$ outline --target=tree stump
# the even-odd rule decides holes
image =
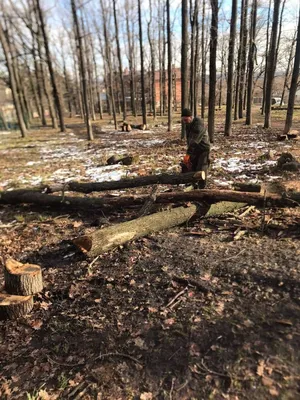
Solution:
[[[24,316],[32,310],[33,306],[33,296],[22,296],[12,295],[4,293],[0,293],[0,320],[7,319],[15,319],[19,317]]]
[[[43,290],[42,274],[40,266],[32,264],[23,264],[17,261],[12,259],[8,259],[5,264],[4,272],[5,282],[5,289],[9,294],[20,295],[26,296],[35,294]]]

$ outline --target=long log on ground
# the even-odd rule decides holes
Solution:
[[[94,182],[90,183],[70,182],[64,185],[60,184],[47,185],[42,187],[47,193],[52,193],[62,191],[66,192],[68,191],[88,193],[99,191],[114,190],[137,187],[147,186],[157,184],[169,184],[173,185],[191,183],[195,183],[200,180],[202,180],[201,174],[196,172],[191,172],[184,174],[163,174],[143,176],[134,178],[128,178],[115,181]]]
[[[25,316],[27,314],[32,310],[33,306],[33,296],[24,296],[12,295],[4,293],[0,293],[0,320],[7,319],[15,319],[19,317]]]
[[[259,193],[233,191],[227,190],[208,190],[196,190],[188,192],[170,192],[157,195],[155,203],[160,204],[188,202],[205,202],[211,204],[223,201],[246,203],[250,205],[269,207],[275,206],[280,207],[288,207],[299,206],[300,202],[300,192],[292,192],[287,196],[282,196],[278,194],[269,194],[265,196]],[[97,198],[87,198],[50,195],[32,191],[22,190],[16,190],[14,191],[0,192],[0,204],[34,204],[57,208],[61,207],[68,208],[84,208],[87,210],[94,208],[101,208],[105,207],[109,208],[135,206],[143,205],[147,198],[147,195],[135,196],[121,196],[116,198],[108,196]]]
[[[4,271],[5,285],[5,289],[9,294],[22,295],[22,296],[31,295],[38,293],[43,290],[42,274],[40,266],[32,264],[23,264],[17,261],[12,259],[8,259],[5,263]]]
[[[150,233],[161,231],[184,223],[196,214],[197,209],[197,205],[191,205],[188,207],[180,207],[136,219],[98,230],[91,234],[74,239],[74,244],[81,250],[89,256],[93,257],[117,247],[129,241],[145,236]]]

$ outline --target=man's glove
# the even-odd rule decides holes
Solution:
[[[180,164],[182,168],[182,173],[184,173],[191,172],[192,170],[192,164],[190,159],[190,155],[186,154],[188,155],[185,155],[183,160]]]

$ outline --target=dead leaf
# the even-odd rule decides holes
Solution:
[[[134,342],[136,346],[142,349],[143,348],[144,348],[145,343],[143,339],[139,337],[138,336],[135,340],[134,338]]]
[[[274,383],[273,379],[272,379],[268,377],[264,376],[263,378],[262,376],[262,382],[264,386],[271,387],[275,384]]]
[[[82,221],[76,221],[73,223],[73,227],[76,228],[80,227],[82,225]]]
[[[273,396],[279,396],[279,393],[276,388],[272,387],[274,388],[270,388],[269,393]]]
[[[165,325],[171,326],[172,325],[175,323],[175,319],[174,318],[170,318],[168,319],[167,319],[164,321]]]
[[[48,393],[43,389],[41,389],[38,394],[39,397],[37,398],[40,400],[50,400],[50,397]]]
[[[140,400],[152,400],[153,398],[153,394],[150,392],[143,392],[140,396]]]
[[[257,372],[256,370],[257,375],[262,377],[264,374],[265,362],[264,360],[260,360],[258,365],[257,368]]]
[[[158,312],[158,309],[154,307],[148,307],[148,311],[151,313],[155,313]]]
[[[42,329],[41,328],[43,324],[43,321],[41,320],[35,320],[31,323],[31,327],[36,330]]]

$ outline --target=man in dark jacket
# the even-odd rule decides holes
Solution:
[[[187,155],[190,156],[191,171],[202,171],[203,177],[203,181],[199,181],[198,188],[204,188],[206,185],[208,166],[209,168],[209,160],[210,144],[208,134],[206,129],[204,126],[203,120],[197,117],[193,118],[191,110],[185,108],[182,112],[182,122],[185,124],[186,128],[187,145],[188,145],[187,151]]]

